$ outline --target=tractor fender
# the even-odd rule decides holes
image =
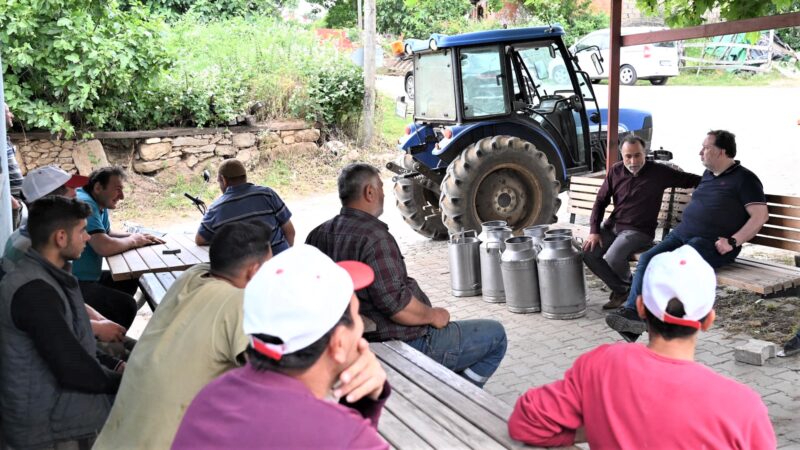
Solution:
[[[453,137],[448,144],[438,149],[434,150],[433,155],[437,156],[445,166],[450,164],[463,150],[483,138],[498,135],[505,135],[517,137],[532,143],[547,156],[549,163],[553,165],[556,171],[556,175],[562,186],[566,186],[565,182],[567,178],[566,166],[563,155],[559,152],[557,143],[547,132],[537,127],[518,122],[483,122],[452,127]]]
[[[415,158],[430,168],[435,168],[439,166],[440,162],[439,158],[433,155],[437,139],[436,135],[432,127],[428,126],[411,123],[408,127],[409,133],[405,138],[401,139],[398,149],[403,152],[409,154],[413,153]]]
[[[638,131],[647,128],[652,128],[652,116],[649,112],[642,110],[626,108],[619,108],[619,125],[620,131],[629,132]],[[608,108],[600,108],[601,122],[604,126],[608,124]]]

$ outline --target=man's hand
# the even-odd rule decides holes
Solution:
[[[20,202],[14,197],[12,195],[10,199],[11,201],[11,205],[13,210],[17,210],[21,208]]]
[[[334,395],[339,398],[346,396],[347,403],[354,403],[366,396],[373,400],[378,400],[382,392],[387,376],[376,357],[369,348],[369,344],[365,339],[361,338],[358,343],[358,351],[359,355],[355,362],[341,373],[339,377],[341,385],[334,390]]]
[[[719,254],[724,255],[733,250],[733,248],[728,242],[727,238],[721,237],[719,237],[715,244],[715,246]]]
[[[120,342],[124,337],[127,330],[120,325],[107,319],[91,321],[91,326],[93,333],[100,341],[107,342]]]
[[[128,237],[132,244],[132,248],[137,248],[149,245],[158,244],[162,244],[166,242],[154,236],[147,234],[133,233]]]
[[[120,373],[120,374],[124,373],[126,367],[126,363],[124,361],[120,361],[119,366],[118,364],[114,372]]]
[[[432,309],[433,319],[430,325],[438,329],[445,328],[449,324],[450,320],[450,314],[445,308],[436,307]]]
[[[583,252],[589,252],[593,251],[597,246],[602,247],[602,242],[600,234],[594,233],[588,236],[584,241],[582,248]]]

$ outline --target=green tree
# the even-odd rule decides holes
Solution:
[[[130,91],[147,91],[151,79],[170,63],[160,44],[161,22],[150,18],[146,9],[132,6],[123,12],[115,0],[100,2],[89,0],[19,0],[0,2],[0,43],[3,53],[3,67],[7,101],[21,121],[29,127],[48,129],[56,133],[71,135],[77,130],[121,127],[130,108]]]
[[[593,13],[588,6],[592,3],[588,0],[524,0],[524,9],[541,23],[557,23],[563,26],[567,34],[565,40],[567,45],[571,45],[579,38],[590,32],[607,27],[609,23],[608,15]]]
[[[723,19],[730,20],[737,20],[796,11],[800,8],[800,4],[795,0],[668,0],[637,0],[638,7],[647,12],[655,14],[664,11],[665,19],[668,24],[673,27],[684,27],[702,24],[704,20],[703,16],[711,10],[718,8]]]

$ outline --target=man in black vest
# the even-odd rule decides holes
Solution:
[[[31,206],[28,224],[32,245],[15,269],[0,281],[0,379],[0,389],[4,438],[9,446],[16,449],[52,447],[88,448],[105,422],[125,366],[123,362],[98,352],[77,279],[71,273],[70,261],[79,258],[90,236],[86,233],[86,219],[91,211],[87,205],[74,199],[51,196],[36,201]]]

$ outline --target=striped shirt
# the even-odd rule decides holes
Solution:
[[[9,138],[6,142],[9,173],[9,177],[10,191],[11,195],[17,198],[22,198],[21,189],[22,187],[23,177],[17,161],[15,157],[16,151]]]
[[[281,227],[289,221],[292,214],[275,191],[267,187],[253,185],[252,183],[244,183],[228,187],[223,195],[212,204],[205,215],[198,230],[198,234],[209,243],[217,231],[224,224],[246,220],[261,220],[274,229],[271,245],[273,256],[289,248],[288,242]]]
[[[375,280],[370,286],[357,292],[360,302],[359,313],[375,322],[377,331],[364,333],[364,337],[370,342],[397,339],[407,341],[427,335],[429,326],[407,326],[394,322],[391,317],[406,307],[414,296],[423,304],[430,306],[430,301],[413,278],[408,276],[406,266],[396,240],[389,232],[386,224],[368,213],[355,209],[343,207],[339,215],[315,228],[308,237],[305,243],[316,247],[335,261],[354,260],[362,262],[370,266],[375,274]]]

